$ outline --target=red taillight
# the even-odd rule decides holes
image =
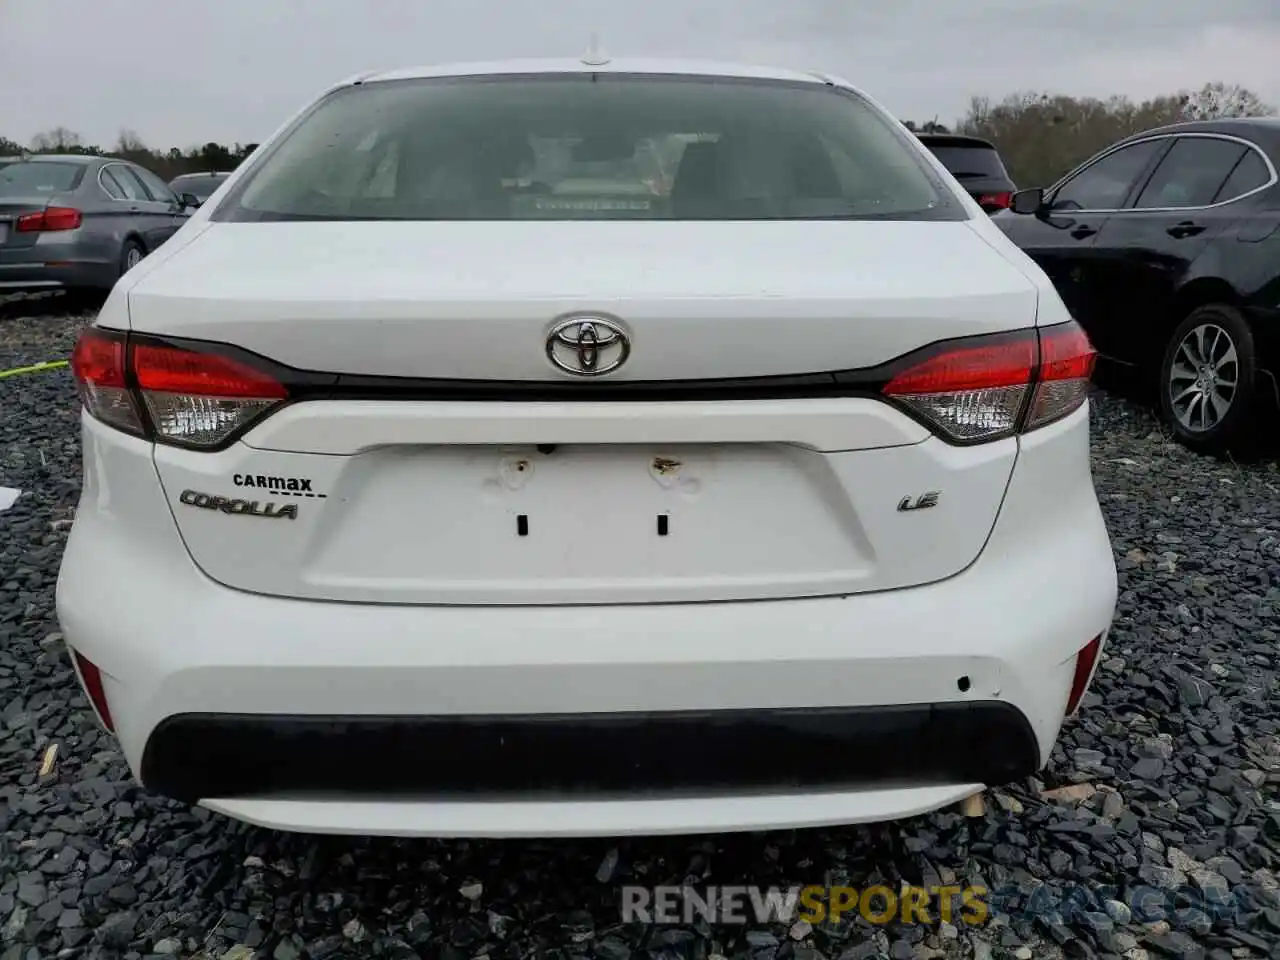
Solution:
[[[82,225],[83,217],[79,209],[65,207],[50,207],[43,211],[20,216],[15,223],[15,233],[67,231],[77,229]]]
[[[77,344],[72,366],[88,411],[111,425],[140,434],[146,433],[137,412],[144,406],[156,441],[202,448],[218,446],[266,411],[289,397],[286,387],[270,375],[243,362],[220,354],[162,344],[130,342],[124,334],[89,328]],[[106,416],[96,399],[108,384],[124,398],[116,403],[135,412],[132,426],[121,417]],[[104,412],[114,415],[114,407]]]
[[[883,393],[901,403],[949,439],[963,444],[997,439],[1052,422],[1077,409],[1084,402],[1095,356],[1087,338],[1076,323],[1069,322],[1051,327],[978,337],[941,344],[921,359],[895,374],[883,389]]]
[[[1033,331],[1030,336],[1018,335],[1003,343],[959,345],[938,354],[896,375],[885,387],[885,393],[891,395],[932,394],[1026,385],[1032,379],[1037,363],[1036,344]]]
[[[983,194],[979,196],[978,201],[979,205],[985,210],[989,212],[994,210],[1005,209],[1010,207],[1012,199],[1012,192],[996,192]]]
[[[1077,653],[1072,685],[1065,710],[1065,715],[1070,715],[1076,712],[1084,695],[1088,688],[1102,646],[1102,636],[1097,636]]]
[[[170,347],[139,344],[132,349],[133,368],[138,385],[142,390],[194,395],[233,398],[282,399],[288,395],[286,389],[273,378],[237,361],[220,356]]]
[[[1040,365],[1035,392],[1024,425],[1025,430],[1034,429],[1062,418],[1082,405],[1087,398],[1088,388],[1096,360],[1096,354],[1083,330],[1073,322],[1040,330]]]
[[[70,363],[81,401],[88,412],[98,419],[116,428],[135,435],[142,435],[144,431],[138,407],[127,384],[126,373],[126,343],[124,335],[90,328],[82,333],[75,346]]]
[[[98,667],[77,651],[72,650],[73,659],[82,684],[94,710],[103,726],[109,732],[114,733],[114,725],[105,693],[101,673]]]

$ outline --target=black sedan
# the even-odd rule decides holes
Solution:
[[[1158,390],[1161,412],[1178,439],[1191,448],[1217,453],[1249,449],[1263,419],[1280,408],[1280,211],[1280,119],[1235,119],[1180,123],[1131,136],[1100,152],[1050,188],[1019,191],[1010,210],[992,219],[1046,271],[1103,358],[1137,371]]]

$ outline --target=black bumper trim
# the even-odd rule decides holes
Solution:
[[[146,742],[140,774],[146,789],[189,802],[205,798],[259,797],[379,797],[394,795],[444,799],[525,798],[541,795],[579,797],[705,795],[845,789],[871,786],[979,783],[993,786],[1028,777],[1040,767],[1037,740],[1025,715],[1003,702],[961,702],[877,707],[689,712],[395,717],[184,714],[162,720]]]

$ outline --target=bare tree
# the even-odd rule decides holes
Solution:
[[[155,155],[143,142],[136,132],[127,128],[121,130],[118,136],[116,146],[112,152],[116,156],[138,164],[142,166],[150,168]]]
[[[1183,100],[1182,117],[1189,120],[1247,117],[1274,116],[1277,108],[1262,101],[1260,97],[1252,91],[1237,84],[1216,83],[1208,83],[1196,91],[1182,94]]]
[[[51,153],[65,152],[83,149],[84,143],[80,135],[62,126],[57,126],[50,130],[38,133],[32,139],[31,147],[34,152]]]
[[[118,136],[116,150],[120,152],[142,152],[147,151],[147,148],[137,133],[129,128],[122,128]]]

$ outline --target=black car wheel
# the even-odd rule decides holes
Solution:
[[[1195,450],[1212,454],[1244,453],[1252,446],[1257,390],[1256,352],[1252,332],[1241,314],[1230,306],[1213,304],[1195,309],[1174,331],[1166,347],[1161,367],[1160,398],[1163,417],[1181,443]]]
[[[139,264],[145,256],[145,250],[137,241],[129,240],[123,245],[120,263],[120,270],[121,276]]]

